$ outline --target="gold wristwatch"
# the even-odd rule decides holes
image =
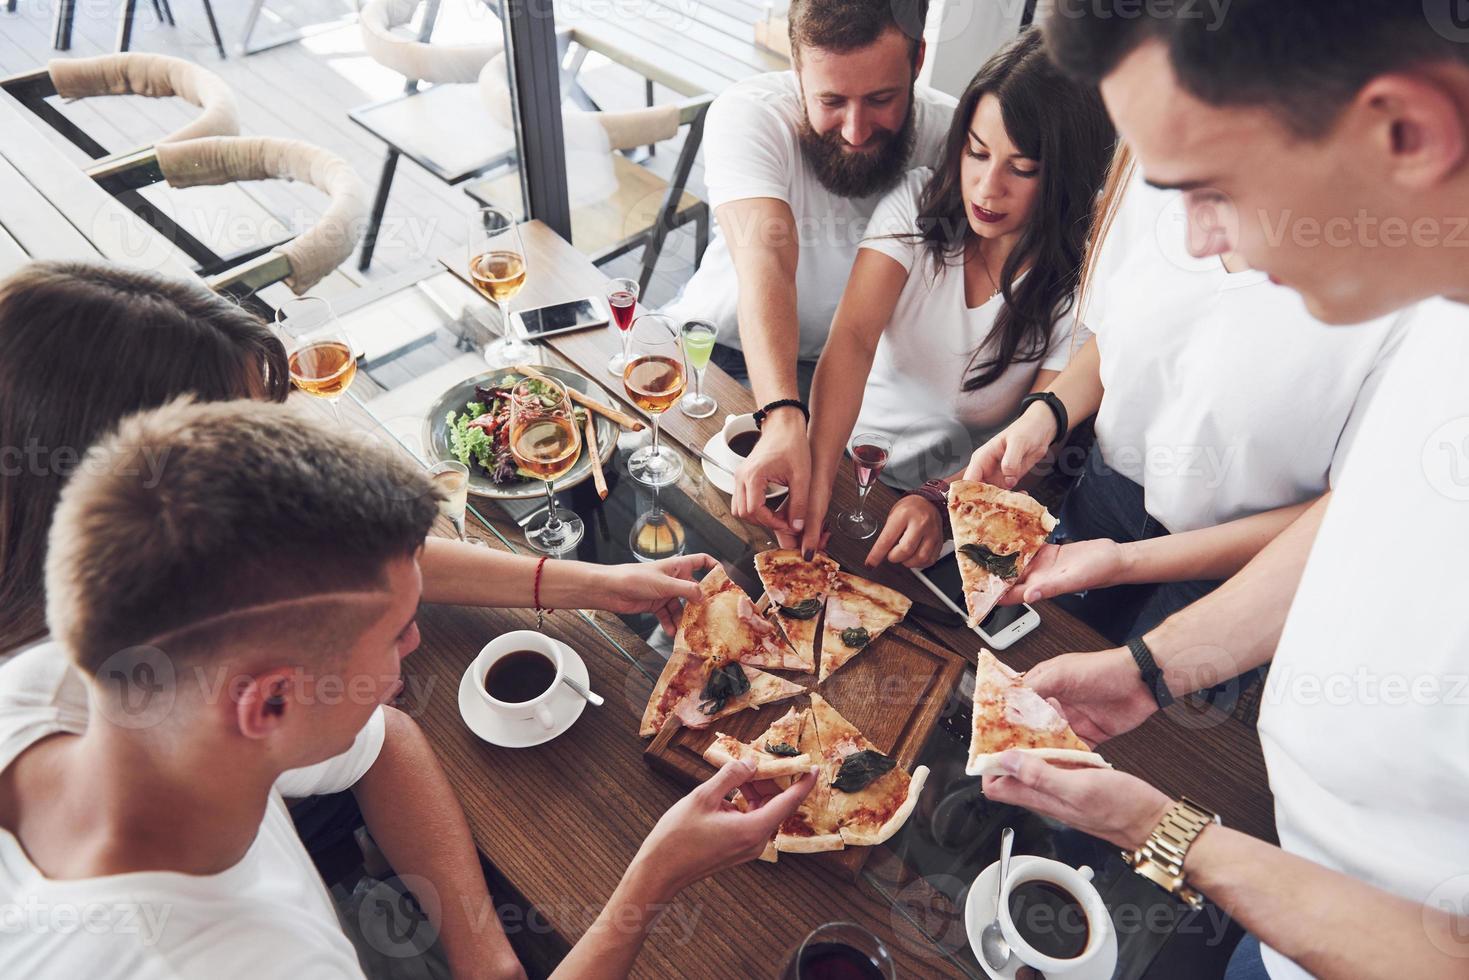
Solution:
[[[1187,886],[1183,871],[1186,854],[1196,838],[1209,824],[1222,824],[1219,816],[1186,798],[1182,798],[1170,806],[1141,848],[1134,852],[1123,851],[1122,856],[1125,862],[1137,872],[1196,909],[1202,907],[1205,898],[1197,891]]]

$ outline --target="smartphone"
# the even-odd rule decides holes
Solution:
[[[536,339],[583,329],[606,326],[609,321],[609,314],[602,299],[587,297],[579,300],[537,308],[519,311],[515,314],[520,320],[528,336]]]
[[[1035,629],[1040,623],[1039,613],[1029,605],[1023,603],[1011,606],[997,606],[974,630],[992,650],[1004,650]],[[943,601],[944,605],[962,616],[967,616],[960,572],[953,550],[953,541],[948,541],[939,560],[927,568],[915,571],[916,575]]]

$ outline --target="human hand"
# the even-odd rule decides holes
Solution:
[[[1037,402],[1029,406],[1026,412],[974,452],[964,474],[964,479],[984,482],[1004,488],[1013,488],[1046,454],[1056,433],[1055,417],[1043,403]]]
[[[1008,775],[983,777],[983,793],[989,799],[1022,807],[1057,820],[1066,825],[1129,850],[1139,849],[1159,823],[1173,801],[1164,793],[1135,776],[1112,769],[1090,768],[1059,768],[1026,753],[1010,750],[1001,754],[999,761]]]
[[[706,554],[693,554],[663,559],[647,563],[631,563],[609,566],[591,566],[597,571],[597,581],[589,596],[591,603],[587,607],[621,614],[653,613],[666,633],[671,635],[675,633],[682,611],[682,601],[693,601],[700,597],[699,584],[692,578],[697,571],[715,568],[718,561]]]
[[[1097,652],[1064,654],[1039,663],[1024,674],[1024,684],[1056,706],[1081,738],[1094,745],[1133,729],[1157,710],[1156,700],[1142,680],[1136,662],[1126,648]]]
[[[1000,605],[1013,605],[1115,584],[1124,566],[1122,545],[1108,538],[1059,544],[1044,544],[1029,563],[1023,574],[1000,599]]]
[[[916,495],[908,495],[900,499],[891,509],[884,525],[865,561],[866,567],[873,568],[885,560],[912,569],[925,568],[939,558],[945,536],[943,519],[937,507],[929,501]]]
[[[737,467],[732,505],[734,515],[743,520],[798,538],[804,530],[811,470],[810,449],[803,415],[793,407],[775,410],[766,420],[759,439],[749,457]],[[787,501],[781,515],[772,512],[766,504],[766,487],[769,482],[788,487]]]
[[[750,782],[754,768],[746,762],[732,761],[666,811],[645,840],[633,862],[663,879],[669,897],[696,881],[720,871],[758,858],[783,821],[799,806],[816,782],[815,767],[780,793],[768,797],[764,785]],[[750,808],[744,812],[726,799],[738,787]]]

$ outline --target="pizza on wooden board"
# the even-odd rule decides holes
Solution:
[[[743,743],[725,733],[717,733],[715,739],[703,752],[703,758],[717,768],[736,760],[744,761],[754,766],[753,779],[781,780],[785,785],[807,772],[813,764],[813,756],[799,751],[800,732],[805,715],[793,707],[763,734],[751,743]]]
[[[821,767],[814,786],[792,815],[785,820],[777,830],[774,847],[778,851],[792,853],[811,853],[844,849],[845,845],[832,803],[833,792],[829,786],[831,775],[821,756],[821,747],[811,713],[808,708],[803,714],[798,750],[816,760]]]
[[[856,576],[838,571],[831,574],[822,632],[821,660],[819,680],[824,681],[878,638],[881,633],[905,617],[911,605],[911,600],[895,590]]]
[[[708,657],[738,662],[750,666],[786,669],[795,656],[775,624],[759,612],[744,590],[730,580],[722,566],[717,566],[700,581],[701,600],[686,605],[679,627],[690,647]]]
[[[811,723],[815,727],[821,748],[824,782],[830,790],[830,808],[845,846],[871,846],[883,843],[899,830],[909,817],[920,795],[929,771],[926,766],[919,766],[911,775],[898,766],[895,760],[883,754],[855,727],[817,693],[811,695]]]
[[[981,482],[961,480],[949,484],[948,509],[968,612],[968,624],[972,627],[982,622],[1013,583],[1021,577],[1030,561],[1046,541],[1057,522],[1044,506],[1028,495],[998,488]]]
[[[1001,753],[1012,749],[1032,754],[1055,764],[1071,767],[1091,767],[1110,768],[1109,764],[1077,736],[1054,706],[1029,687],[1024,686],[1019,675],[995,658],[989,651],[981,650],[977,659],[973,711],[973,727],[966,773],[970,775],[1006,775],[998,760]]]
[[[771,615],[780,626],[791,647],[792,654],[785,664],[785,668],[812,673],[816,671],[815,648],[818,622],[828,590],[830,576],[840,568],[835,561],[818,553],[808,563],[796,549],[773,549],[756,555],[754,560],[756,569],[766,593],[771,599]]]
[[[801,766],[791,774],[773,776],[772,781],[783,790],[813,765],[813,755],[800,751],[801,735],[809,711],[793,707],[750,744],[750,748],[762,754],[793,763],[798,759],[802,761]],[[776,862],[778,854],[774,835],[760,856],[761,861]],[[749,812],[750,806],[740,790],[736,788],[730,801],[741,811]],[[714,744],[704,754],[704,758],[713,764],[722,766],[726,760],[716,753]],[[755,778],[763,778],[758,763]],[[799,752],[798,756],[791,756],[790,752]]]

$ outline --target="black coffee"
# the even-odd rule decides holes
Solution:
[[[883,980],[883,973],[870,957],[850,946],[840,943],[829,942],[812,944],[803,951],[798,967],[798,980]]]
[[[556,674],[556,667],[553,661],[539,651],[529,650],[519,650],[508,654],[493,663],[486,673],[484,689],[492,697],[502,702],[513,703],[527,702],[540,696],[553,684]]]
[[[1039,953],[1057,959],[1077,958],[1086,949],[1089,937],[1089,925],[1084,907],[1076,897],[1060,886],[1048,881],[1030,880],[1013,887],[1009,897],[1009,909],[1012,921],[1019,935]]]
[[[752,451],[760,436],[760,432],[756,429],[735,434],[728,441],[728,445],[731,451],[743,458],[747,458]]]

